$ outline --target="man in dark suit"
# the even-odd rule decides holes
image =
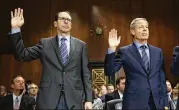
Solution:
[[[179,46],[177,46],[174,48],[173,55],[171,68],[171,72],[175,75],[179,75]],[[177,105],[177,109],[179,109],[179,99],[178,97]]]
[[[106,75],[110,76],[116,73],[123,66],[126,76],[126,84],[123,99],[123,109],[163,109],[168,107],[167,91],[166,86],[166,80],[164,70],[163,58],[162,51],[161,49],[148,44],[147,40],[149,36],[148,21],[144,18],[136,18],[131,22],[130,27],[131,34],[133,35],[133,43],[127,46],[123,47],[120,48],[117,52],[117,54],[115,54],[116,49],[120,42],[121,37],[117,37],[117,30],[113,29],[109,32],[109,48],[105,58],[105,71]]]
[[[123,97],[123,95],[125,87],[125,77],[119,77],[116,81],[116,86],[117,90],[114,91],[114,92],[106,94],[105,97],[105,102],[107,102],[114,99],[122,99]]]
[[[26,91],[28,91],[28,95],[31,97],[32,97],[36,100],[38,92],[38,88],[37,84],[33,83],[32,83],[28,86],[28,90]]]
[[[32,47],[24,48],[22,37],[20,32],[20,28],[24,23],[23,13],[23,9],[17,8],[14,12],[11,12],[11,21],[12,31],[10,35],[10,39],[12,43],[14,48],[15,58],[20,61],[31,61],[36,59],[40,59],[42,66],[43,71],[42,76],[40,82],[39,91],[36,102],[37,104],[37,109],[80,109],[84,108],[87,109],[91,109],[92,105],[92,93],[91,74],[88,68],[88,57],[87,52],[86,43],[78,39],[71,36],[70,33],[72,23],[71,21],[72,19],[69,12],[58,12],[55,18],[54,25],[57,30],[57,34],[56,37],[46,38],[41,39],[39,43]],[[82,105],[84,101],[84,106]]]
[[[24,78],[22,76],[18,75],[19,76],[16,76],[12,79],[11,84],[12,90],[13,88],[13,93],[2,98],[0,102],[0,108],[4,110],[34,110],[35,104],[35,99],[27,95],[24,95],[24,87],[25,89]]]
[[[114,91],[114,92],[106,94],[105,97],[105,108],[110,108],[108,107],[107,106],[107,102],[111,100],[118,99],[122,99],[123,97],[123,95],[125,87],[125,77],[119,77],[116,81],[116,87],[118,89]],[[114,105],[110,107],[112,110],[115,110],[115,106]]]

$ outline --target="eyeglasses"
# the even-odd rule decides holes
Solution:
[[[59,17],[58,19],[61,21],[66,21],[71,22],[71,19],[69,18]]]
[[[18,83],[24,83],[24,81],[20,80],[16,80],[13,82]]]

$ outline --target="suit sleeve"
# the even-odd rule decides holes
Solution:
[[[12,44],[13,48],[14,55],[16,60],[23,61],[30,61],[40,58],[40,54],[42,50],[42,43],[40,40],[39,44],[36,45],[31,47],[25,48],[24,45],[21,35],[21,33],[16,33],[14,34],[9,34],[9,38]]]
[[[107,76],[111,76],[115,74],[116,72],[120,70],[120,69],[123,65],[124,56],[120,48],[115,56],[115,52],[114,52],[110,54],[106,54],[104,64],[104,69],[105,73]]]
[[[109,101],[114,99],[111,95],[113,94],[106,94],[105,97],[105,102],[107,103]]]
[[[162,66],[161,64],[160,78],[160,84],[161,86],[160,87],[161,91],[160,89],[161,93],[161,98],[162,98],[164,102],[164,106],[168,106],[168,97],[167,92],[166,79],[165,69],[164,58],[162,52],[161,53],[161,60]]]
[[[176,75],[179,75],[179,65],[178,67],[179,63],[179,46],[176,46],[174,49],[173,53],[172,62],[171,68],[171,72]]]
[[[83,83],[85,90],[84,89],[85,93],[85,102],[92,102],[92,77],[90,72],[88,68],[88,52],[86,46],[87,45],[84,45],[82,55],[82,69],[83,73],[82,71],[83,77]]]

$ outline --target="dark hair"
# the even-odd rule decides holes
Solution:
[[[25,80],[22,75],[16,75],[12,77],[11,84],[14,84],[14,80],[18,77],[21,77]]]
[[[172,88],[173,87],[175,86],[171,83],[173,82],[170,82],[167,78],[166,82],[169,82]]]
[[[70,12],[68,11],[61,11],[57,13],[56,13],[55,17],[55,21],[57,21],[59,17],[59,14],[63,12],[65,12],[69,14],[71,16]]]
[[[117,77],[116,84],[117,86],[119,84],[121,80],[126,79],[125,77],[119,77],[118,79]]]
[[[26,84],[30,85],[32,82],[31,80],[26,80]]]

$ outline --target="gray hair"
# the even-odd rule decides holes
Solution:
[[[142,20],[148,21],[145,19],[147,18],[137,18],[133,19],[130,25],[130,29],[134,29],[137,21]],[[147,23],[148,23],[148,22],[147,21]]]

